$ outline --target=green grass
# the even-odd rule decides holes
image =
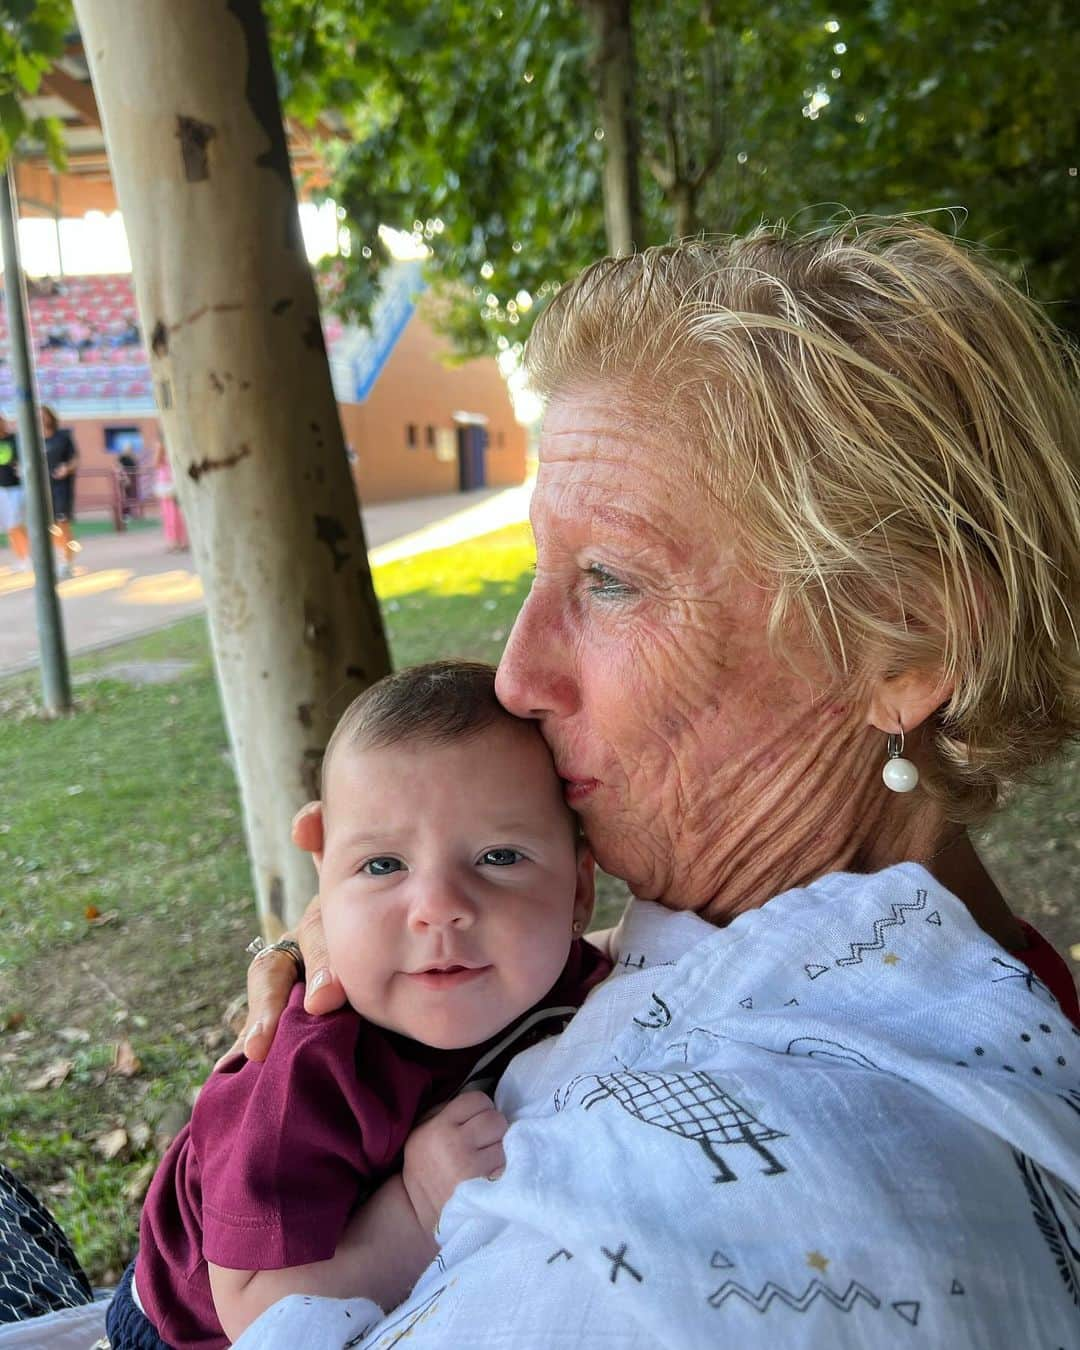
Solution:
[[[256,928],[240,813],[203,620],[200,616],[75,662],[78,714],[52,723],[37,717],[37,675],[19,675],[0,684],[0,864],[7,881],[0,894],[0,1155],[51,1205],[95,1283],[114,1281],[133,1250],[141,1194],[166,1139],[185,1120],[193,1092],[232,1037],[224,1021],[227,1005],[244,989],[245,942]],[[480,540],[383,566],[375,574],[396,666],[450,654],[496,661],[528,586],[533,553],[527,526],[516,526]],[[1020,912],[1036,921],[1062,950],[1080,941],[1080,758],[1072,756],[1045,784],[1021,794],[986,834],[986,853]],[[118,661],[189,661],[190,671],[171,684],[134,687],[102,674]],[[611,921],[622,902],[622,889],[605,877],[596,921]],[[142,1065],[130,1078],[111,1071],[116,1045],[127,1041]],[[60,1060],[69,1064],[64,1082],[32,1091],[28,1084]],[[99,1140],[121,1128],[128,1140],[110,1162],[99,1154]]]

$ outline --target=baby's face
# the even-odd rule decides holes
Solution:
[[[333,970],[340,976],[352,1006],[371,1021],[433,1046],[452,1049],[486,1041],[545,994],[565,965],[575,919],[586,924],[592,911],[591,864],[579,858],[572,822],[547,748],[533,724],[503,720],[467,739],[440,745],[412,741],[379,749],[338,746],[328,768],[325,795],[325,849],[317,856],[323,921]]]

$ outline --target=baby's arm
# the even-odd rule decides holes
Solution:
[[[228,1269],[207,1263],[216,1312],[226,1335],[233,1341],[269,1306],[290,1294],[369,1298],[388,1311],[403,1299],[438,1250],[433,1234],[440,1212],[460,1180],[497,1173],[504,1164],[501,1140],[508,1125],[486,1095],[474,1091],[453,1099],[436,1115],[414,1129],[406,1144],[403,1170],[383,1183],[353,1214],[331,1259],[279,1270],[249,1271]]]

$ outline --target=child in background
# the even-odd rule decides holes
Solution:
[[[352,703],[331,738],[323,764],[323,851],[315,855],[327,945],[351,1006],[325,1017],[303,1012],[304,985],[298,982],[265,1063],[228,1059],[201,1092],[191,1122],[174,1142],[154,1178],[143,1213],[139,1252],[109,1311],[112,1350],[223,1348],[275,1301],[292,1293],[369,1297],[387,1309],[397,1304],[437,1253],[434,1231],[443,1206],[461,1179],[499,1175],[506,1122],[477,1084],[491,1087],[512,1055],[561,1028],[612,966],[581,938],[593,908],[593,866],[537,726],[506,714],[494,694],[493,667],[446,661],[389,675]]]
[[[153,462],[154,476],[154,494],[159,499],[162,524],[168,552],[181,552],[189,550],[189,542],[186,525],[178,497],[171,466],[164,444],[159,440],[155,446]]]

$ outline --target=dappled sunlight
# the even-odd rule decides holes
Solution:
[[[131,569],[105,569],[97,571],[88,571],[80,573],[78,568],[75,576],[56,585],[58,594],[65,599],[88,596],[122,588],[134,574]]]
[[[200,601],[203,597],[203,590],[200,579],[195,573],[179,569],[152,575],[140,577],[127,587],[119,598],[122,603],[146,605],[167,605]]]
[[[25,590],[31,588],[34,583],[34,575],[30,572],[18,572],[9,567],[2,567],[0,571],[0,596]]]

